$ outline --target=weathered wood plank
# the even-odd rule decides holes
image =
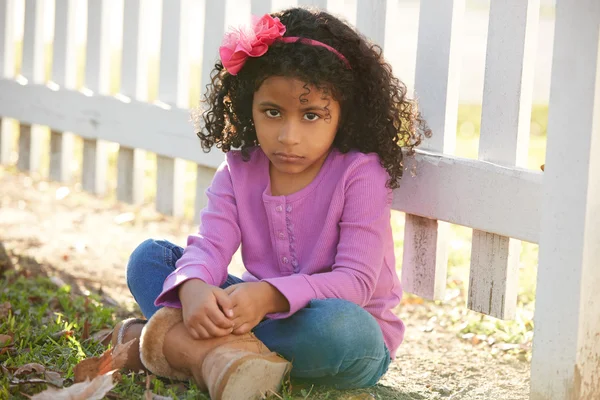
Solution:
[[[76,23],[79,16],[78,11],[79,2],[72,0],[55,0],[55,11],[52,71],[52,81],[62,88],[74,89],[76,85],[77,68],[76,49]],[[49,174],[50,178],[57,181],[68,182],[72,179],[71,162],[73,157],[74,139],[73,134],[69,132],[52,131],[50,139],[50,163]]]
[[[255,16],[261,16],[267,13],[270,13],[272,9],[272,1],[270,0],[252,0],[251,5],[251,14]]]
[[[175,159],[157,156],[157,191],[167,191],[167,196],[160,196],[157,192],[156,203],[157,210],[165,214],[179,217],[184,215],[185,162],[182,159]]]
[[[133,204],[141,204],[144,200],[144,193],[145,161],[145,152],[142,150],[120,146],[117,161],[117,195],[118,200]]]
[[[471,270],[469,281],[469,293],[467,305],[472,310],[499,318],[507,319],[514,318],[516,308],[519,260],[520,242],[507,237],[493,234],[482,231],[474,231],[472,239]]]
[[[146,101],[148,97],[148,55],[144,50],[141,42],[144,33],[143,16],[147,10],[147,0],[131,0],[124,3],[123,34],[123,53],[121,75],[121,93],[128,98],[133,98],[140,101]],[[129,203],[138,204],[144,200],[144,176],[145,154],[143,150],[120,146],[118,155],[117,192],[117,199]]]
[[[210,82],[210,73],[214,66],[220,43],[225,31],[226,9],[225,2],[207,2],[205,10],[206,20],[205,18],[204,33],[205,41],[204,41],[201,82],[201,87],[203,91]],[[200,213],[206,204],[207,200],[204,191],[211,184],[215,169],[218,165],[208,165],[204,163],[197,166],[196,190],[196,195],[194,203],[195,207],[194,213],[196,222],[198,222]],[[272,2],[270,1],[252,2],[251,7],[251,12],[256,15],[261,15],[260,8],[264,11],[268,3],[269,11],[273,8]],[[216,149],[212,152],[215,154],[220,150]],[[220,155],[221,160],[225,157]],[[208,166],[213,168],[205,168]]]
[[[200,223],[200,214],[203,208],[206,207],[208,201],[205,193],[209,186],[214,176],[216,169],[199,165],[197,167],[196,189],[195,206],[195,211],[194,220],[196,223]]]
[[[386,13],[387,0],[357,0],[357,18],[356,25],[358,30],[372,41],[382,48],[384,48]]]
[[[415,87],[421,110],[435,135],[424,143],[424,148],[437,152],[450,154],[454,151],[457,119],[460,52],[460,29],[465,7],[464,0],[445,1],[441,3],[434,0],[423,0],[421,4],[418,39]],[[403,287],[408,291],[432,299],[440,299],[444,297],[448,257],[447,252],[449,227],[443,222],[407,218],[406,230],[411,235],[405,235],[402,274]],[[437,239],[428,248],[420,245],[419,238]],[[421,255],[415,257],[416,252]]]
[[[108,0],[88,0],[86,65],[85,70],[85,86],[95,94],[106,95],[110,90],[110,55],[109,32],[111,21],[111,7],[112,3]],[[82,174],[82,187],[86,190],[99,195],[105,195],[107,188],[107,144],[103,140],[87,139],[84,143]]]
[[[84,139],[83,144],[82,182],[82,188],[87,191],[101,196],[106,194],[107,182],[106,184],[107,170],[107,162],[101,162],[101,160],[107,160],[108,155],[107,150],[108,148],[104,142],[97,140]]]
[[[21,75],[30,83],[42,83],[44,80],[44,21],[45,23],[44,14],[45,2],[40,2],[29,1],[25,3],[25,22],[23,36],[23,55],[21,71]],[[17,167],[23,170],[33,172],[40,172],[42,156],[42,145],[43,128],[38,125],[27,126],[21,124],[19,139],[19,157]]]
[[[490,163],[418,151],[415,159],[409,161],[409,168],[415,168],[416,176],[407,173],[402,179],[401,186],[394,194],[393,208],[407,213],[448,222],[535,243],[539,241],[539,227],[542,173],[518,168],[508,168]]]
[[[490,12],[480,141],[479,146],[479,159],[511,167],[515,165],[526,166],[529,137],[533,87],[533,72],[539,14],[539,0],[524,1],[518,0],[509,0],[502,2],[492,2]],[[474,229],[472,243],[468,305],[473,310],[504,319],[512,319],[516,313],[519,255],[521,246],[519,241],[494,235]],[[504,130],[498,131],[497,126],[502,126]]]
[[[215,149],[209,153],[202,152],[189,120],[189,111],[177,108],[165,109],[152,104],[132,100],[127,106],[127,112],[123,112],[123,102],[111,96],[87,96],[80,92],[67,90],[54,91],[43,85],[21,85],[11,79],[0,79],[0,115],[7,115],[27,123],[36,123],[50,126],[53,130],[77,132],[79,136],[90,139],[100,139],[118,143],[126,147],[143,149],[168,157],[177,157],[215,168],[219,166],[224,158],[223,153]]]
[[[49,173],[50,179],[61,182],[69,182],[72,178],[72,172],[71,164],[74,157],[74,135],[68,132],[51,131],[50,140],[50,160]]]
[[[547,153],[543,187],[539,266],[538,270],[531,378],[531,400],[582,400],[600,399],[600,298],[598,292],[600,285],[600,226],[597,222],[600,211],[600,102],[600,3],[596,0],[566,0],[557,2],[549,110]]]
[[[178,107],[186,110],[189,105],[189,59],[187,42],[188,38],[189,14],[189,0],[175,0],[167,2],[163,2],[162,19],[159,92],[158,96],[160,103],[164,103],[169,107]],[[157,176],[156,207],[158,211],[170,215],[183,216],[184,205],[183,186],[185,169],[183,160],[176,158],[168,158],[160,156],[157,159]],[[178,24],[173,25],[172,21],[179,21]],[[196,146],[199,152],[199,145]]]
[[[0,0],[0,78],[12,78],[15,74],[15,54],[14,31],[14,25],[16,21],[15,13],[14,0]],[[10,162],[14,132],[14,126],[11,120],[4,118],[0,113],[0,165],[8,165]]]
[[[324,10],[326,10],[328,5],[328,1],[326,0],[298,0],[298,5],[301,6],[308,6],[318,8]]]

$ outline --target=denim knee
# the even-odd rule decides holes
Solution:
[[[384,344],[383,337],[381,330],[374,317],[359,306],[348,301],[337,299],[329,299],[325,300],[312,300],[309,306],[312,309],[321,311],[322,320],[318,322],[318,327],[316,327],[316,331],[323,341],[322,343],[328,343],[329,350],[338,354],[348,353],[355,354],[357,348],[361,348],[365,350],[365,356],[375,348],[377,352]]]
[[[128,284],[131,289],[131,283],[137,281],[140,276],[146,276],[149,272],[149,264],[161,264],[175,270],[175,262],[181,255],[177,256],[177,246],[167,241],[163,240],[147,239],[137,246],[130,256],[127,266],[126,275]]]
[[[182,255],[183,249],[167,241],[148,239],[140,244],[132,253],[128,262],[126,274],[128,286],[133,296],[139,305],[144,315],[148,317],[152,315],[158,308],[154,305],[154,301],[161,291],[164,281],[169,274],[174,271],[176,262]]]
[[[342,389],[365,387],[374,385],[386,371],[390,362],[390,357],[380,328],[373,316],[356,304],[343,300],[333,299],[311,301],[307,310],[315,313],[314,324],[311,331],[306,337],[311,343],[303,343],[303,351],[313,359],[308,362],[301,356],[302,361],[298,367],[306,369],[296,371],[298,377],[312,379],[316,383],[324,383]]]

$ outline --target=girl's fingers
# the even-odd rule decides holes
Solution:
[[[199,335],[194,328],[186,327],[190,335],[196,340],[200,339],[200,337]]]
[[[215,307],[207,311],[207,317],[216,327],[224,329],[229,329],[233,327],[233,321],[227,318],[221,310]]]
[[[195,329],[198,333],[199,338],[197,339],[208,339],[212,337],[209,333],[202,325],[199,325],[195,327]]]
[[[209,337],[220,337],[228,335],[232,332],[232,327],[226,329],[220,328],[210,321],[206,321],[206,322],[203,327],[209,335]]]
[[[226,316],[230,318],[233,317],[233,309],[234,305],[228,294],[225,290],[218,290],[214,292],[217,303],[221,308]]]
[[[242,325],[234,329],[232,333],[238,335],[244,334],[250,332],[251,330],[251,325],[247,323],[243,323]]]

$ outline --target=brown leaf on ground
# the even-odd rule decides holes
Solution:
[[[13,340],[13,337],[8,335],[2,334],[0,334],[0,347],[7,347],[11,345]]]
[[[89,319],[86,319],[83,326],[82,338],[80,339],[84,340],[88,339],[90,336],[90,324],[88,320]]]
[[[137,343],[137,340],[133,340],[123,344],[119,345],[106,351],[99,357],[94,357],[86,359],[77,364],[74,369],[74,382],[81,382],[87,379],[93,379],[110,371],[122,369],[127,361],[127,353],[129,348],[132,344]]]
[[[12,307],[10,302],[5,302],[0,304],[0,318],[6,318],[12,308]]]
[[[114,370],[98,376],[90,381],[87,380],[83,382],[75,384],[69,387],[58,390],[53,388],[46,390],[30,398],[33,400],[99,400],[105,397],[105,395],[116,385],[113,381]]]
[[[43,365],[36,363],[30,363],[24,365],[20,367],[15,371],[13,375],[16,376],[27,375],[33,373],[31,372],[39,373],[43,373],[47,370],[46,369]]]
[[[111,342],[113,329],[103,329],[91,335],[92,339],[106,346]]]
[[[64,378],[60,375],[60,373],[52,371],[45,371],[45,380],[49,383],[57,387],[62,387],[64,382]]]

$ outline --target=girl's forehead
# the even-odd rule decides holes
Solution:
[[[280,101],[293,101],[298,102],[300,98],[310,101],[328,100],[331,97],[321,89],[313,85],[307,83],[297,78],[278,76],[274,76],[265,79],[255,94],[255,99],[268,97],[275,98]]]

